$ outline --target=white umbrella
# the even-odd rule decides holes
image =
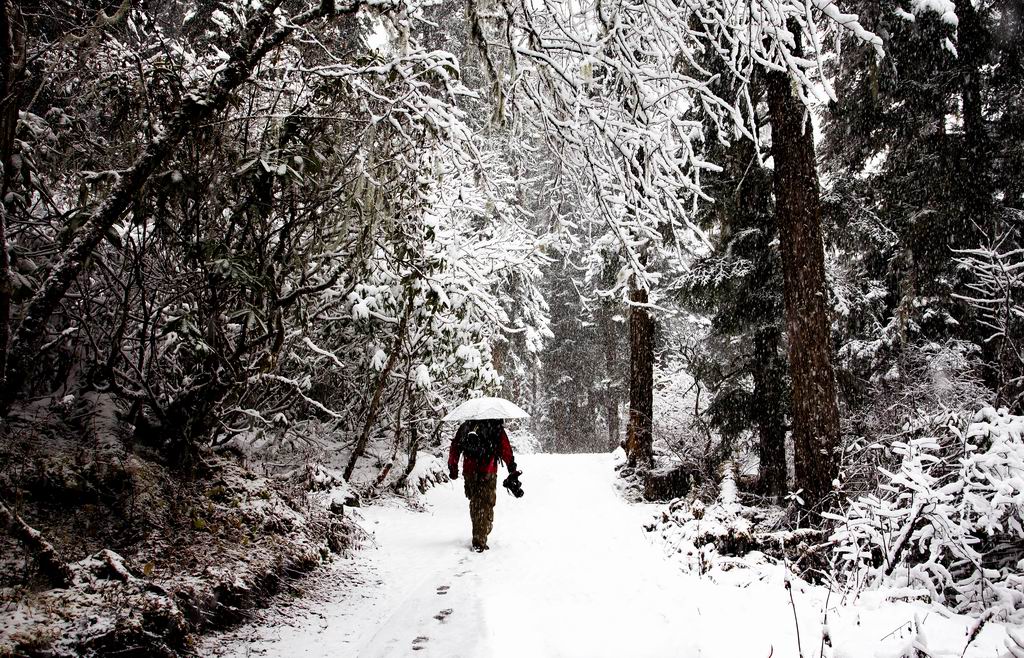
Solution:
[[[498,419],[528,418],[529,414],[514,403],[503,398],[491,397],[481,397],[465,401],[445,416],[442,420],[448,422],[456,422],[469,420]]]

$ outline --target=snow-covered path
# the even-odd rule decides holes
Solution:
[[[365,509],[365,520],[378,545],[334,565],[342,587],[289,624],[244,629],[228,640],[214,640],[207,650],[229,656],[338,657],[419,656],[456,657],[599,657],[603,656],[782,657],[799,655],[793,609],[781,576],[734,587],[682,574],[640,528],[656,508],[625,503],[615,488],[610,455],[531,455],[520,459],[526,496],[518,500],[499,492],[490,552],[479,554],[469,551],[469,518],[461,480],[429,492],[426,514],[395,507]],[[885,608],[865,608],[833,625],[832,633],[846,648],[835,656],[874,656],[880,639],[864,637],[865,631],[894,630],[889,640],[902,640],[900,625],[907,621],[888,604]],[[820,656],[822,592],[794,587],[804,656]]]
[[[655,612],[672,608],[686,617],[696,613],[675,570],[643,536],[636,510],[623,503],[612,486],[613,473],[608,456],[536,455],[520,459],[527,496],[517,500],[500,492],[490,552],[479,554],[470,552],[467,505],[459,482],[430,496],[435,511],[393,523],[397,519],[380,519],[378,533],[380,544],[396,574],[419,581],[378,624],[370,620],[368,632],[355,643],[355,656],[407,655],[414,646],[424,656],[609,656],[636,655],[637,637],[659,637],[659,655],[688,655],[691,644],[677,624],[679,615]],[[622,568],[624,561],[637,565],[632,575]],[[429,565],[420,560],[430,554]]]

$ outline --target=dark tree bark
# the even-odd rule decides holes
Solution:
[[[757,434],[760,469],[758,486],[760,493],[779,498],[787,491],[786,416],[788,412],[788,364],[782,352],[782,326],[784,322],[780,265],[772,245],[778,236],[774,213],[772,182],[768,170],[758,164],[755,146],[751,140],[742,140],[730,146],[723,159],[725,170],[721,190],[715,192],[717,213],[726,254],[748,259],[754,269],[749,276],[751,282],[725,293],[715,321],[731,334],[742,333],[752,352],[749,362],[742,367],[753,379],[752,399],[749,410],[749,420]],[[763,98],[763,82],[758,79],[756,87]],[[746,234],[751,229],[757,230],[757,239]]]
[[[405,484],[415,468],[417,461],[417,456],[419,445],[419,434],[418,429],[419,423],[416,419],[415,410],[411,413],[413,420],[410,424],[410,439],[407,452],[407,463],[402,476],[395,484],[395,489],[398,490]]]
[[[983,84],[985,66],[989,64],[990,36],[972,0],[953,0],[959,22],[957,45],[957,72],[961,98],[964,147],[959,155],[959,173],[955,194],[957,209],[949,223],[946,238],[947,248],[951,250],[975,247],[982,238],[977,228],[991,226],[996,205],[992,144],[987,132],[987,122],[984,112]],[[979,335],[975,340],[980,344],[987,342]]]
[[[832,482],[838,474],[839,418],[829,336],[829,325],[825,300],[825,274],[820,212],[820,200],[811,122],[804,106],[793,92],[790,77],[784,73],[772,72],[767,75],[769,116],[771,125],[777,224],[781,249],[790,371],[792,383],[792,413],[797,487],[808,506],[816,506],[832,489]]]
[[[629,466],[651,466],[653,459],[653,440],[652,427],[653,405],[654,337],[654,321],[646,305],[649,299],[647,290],[637,287],[635,282],[631,284],[630,297],[631,306],[629,323],[630,329],[630,405],[626,448]]]
[[[958,20],[957,35],[957,73],[961,99],[964,147],[958,155],[961,175],[957,177],[955,193],[956,204],[946,234],[947,254],[955,250],[975,247],[989,236],[998,233],[1006,215],[996,210],[998,205],[1009,206],[997,203],[994,146],[989,136],[984,111],[983,83],[985,76],[984,67],[989,64],[992,47],[991,36],[978,10],[970,0],[954,0]],[[976,322],[965,323],[972,331],[970,339],[982,347],[983,358],[990,366],[986,371],[986,381],[997,393],[997,406],[1013,405],[1012,382],[1018,374],[1006,368],[1006,340],[988,340],[988,328]]]
[[[975,199],[969,199],[983,209],[991,204],[991,183],[989,179],[989,143],[983,112],[982,81],[983,75],[982,68],[986,63],[986,58],[989,48],[989,36],[976,9],[972,0],[954,0],[958,21],[958,70],[961,88],[964,135],[966,141],[968,164],[975,169],[967,169],[984,178],[972,182],[971,187],[976,190]]]
[[[780,335],[776,326],[761,327],[755,332],[753,342],[753,363],[754,397],[752,415],[758,430],[759,440],[759,488],[766,495],[780,497],[785,495],[787,488],[787,468],[785,446],[786,429],[785,424],[786,395],[784,378],[786,366],[779,353]]]
[[[374,483],[374,488],[379,488],[387,478],[393,468],[401,447],[402,437],[402,413],[411,385],[411,380],[406,372],[406,382],[403,387],[401,397],[396,412],[396,417],[394,431],[393,450],[389,460],[381,469]]]

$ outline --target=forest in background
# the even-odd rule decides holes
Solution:
[[[246,606],[360,538],[344,510],[383,495],[412,495],[447,477],[437,458],[450,436],[440,416],[465,397],[497,393],[519,402],[534,418],[513,433],[518,448],[574,453],[625,449],[623,476],[640,498],[683,501],[664,522],[687,529],[696,503],[714,505],[724,481],[737,482],[750,521],[695,540],[725,554],[756,549],[858,587],[897,582],[978,618],[1020,619],[1024,524],[1024,178],[1024,4],[1019,0],[772,0],[758,2],[641,0],[623,3],[280,0],[4,1],[0,15],[0,522],[5,527],[0,600],[48,597],[51,605],[107,606],[115,589],[141,611],[121,624],[76,636],[95,651],[144,636],[176,651],[191,632],[237,619]],[[59,641],[43,632],[16,639],[23,651]],[[214,543],[197,563],[194,546]]]

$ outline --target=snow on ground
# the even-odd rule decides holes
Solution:
[[[609,656],[777,657],[798,656],[822,656],[822,613],[827,600],[833,649],[824,646],[824,655],[836,658],[877,658],[900,656],[916,642],[934,656],[961,656],[973,621],[905,603],[893,603],[873,594],[848,605],[823,589],[794,579],[792,605],[781,566],[724,573],[716,580],[683,574],[641,530],[658,507],[628,504],[618,495],[610,455],[524,455],[519,459],[526,497],[516,500],[500,491],[489,552],[477,555],[469,550],[469,518],[461,480],[431,490],[426,513],[394,505],[365,508],[363,526],[373,534],[375,546],[333,565],[336,588],[282,622],[262,622],[208,640],[201,653],[226,656],[335,657],[431,656],[446,657],[596,657]],[[1004,627],[989,623],[967,649],[966,656],[991,658],[1006,655]]]

